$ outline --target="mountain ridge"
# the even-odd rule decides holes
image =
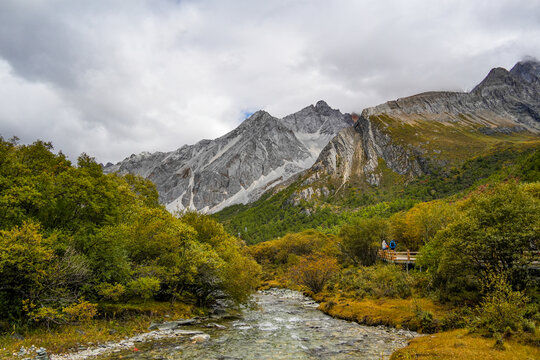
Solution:
[[[509,142],[540,138],[540,63],[535,61],[518,62],[510,71],[502,68],[495,68],[469,93],[441,91],[426,92],[390,101],[363,110],[354,125],[354,131],[350,129],[341,130],[322,151],[314,165],[300,176],[300,186],[291,196],[290,203],[297,205],[301,202],[334,194],[352,183],[365,183],[369,186],[378,186],[389,169],[399,181],[406,183],[417,177],[430,172],[433,167],[445,167],[456,165],[472,156],[484,153],[497,142]]]
[[[469,92],[431,91],[389,101],[363,110],[355,122],[349,114],[343,114],[321,100],[279,120],[263,110],[256,112],[229,133],[213,140],[202,140],[193,145],[186,145],[172,152],[141,153],[105,168],[105,172],[135,173],[154,181],[160,194],[160,199],[170,211],[190,209],[213,213],[231,205],[251,203],[271,188],[282,189],[298,179],[301,185],[289,201],[294,204],[316,197],[325,197],[348,186],[349,182],[362,182],[370,186],[379,186],[387,170],[392,171],[400,182],[407,182],[428,172],[434,167],[443,167],[461,162],[475,154],[481,154],[500,141],[518,141],[537,138],[540,130],[540,63],[534,59],[516,63],[510,71],[502,68],[493,68],[482,81]]]
[[[311,166],[322,149],[339,130],[352,125],[351,116],[331,108],[322,100],[295,113],[278,120],[262,109],[253,114],[232,131],[214,140],[202,140],[193,145],[185,145],[172,152],[143,153],[129,157],[114,165],[105,166],[105,172],[133,173],[153,180],[160,194],[160,199],[171,211],[187,209],[193,209],[206,212],[214,212],[226,206],[253,201],[272,186]]]

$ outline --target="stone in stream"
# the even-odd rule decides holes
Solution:
[[[206,327],[220,329],[227,329],[227,327],[226,326],[215,323],[210,323],[206,325]]]
[[[49,360],[49,357],[45,349],[43,348],[41,348],[36,351],[37,356],[36,356],[35,360]]]
[[[196,343],[202,343],[207,341],[210,339],[210,335],[206,334],[200,334],[192,337],[189,339]]]
[[[191,319],[187,319],[174,321],[159,323],[153,323],[149,326],[148,330],[166,330],[175,329],[181,326],[192,325],[197,323],[197,319],[193,318]]]
[[[179,329],[174,331],[174,334],[181,335],[187,335],[185,336],[192,335],[197,335],[204,334],[204,332],[197,330],[183,330]]]
[[[19,351],[18,355],[16,355],[21,357],[25,355],[26,355],[27,351],[24,346],[22,346]]]

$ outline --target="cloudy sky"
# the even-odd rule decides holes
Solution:
[[[283,0],[264,1],[182,0],[0,0],[0,135],[7,139],[16,134],[24,144],[39,139],[50,141],[73,160],[83,151],[102,162],[116,162],[133,153],[144,151],[169,151],[205,138],[215,138],[234,128],[250,113],[262,108],[281,118],[321,99],[345,112],[358,111],[388,100],[430,90],[470,90],[494,66],[510,67],[525,56],[540,58],[540,0],[425,1]]]

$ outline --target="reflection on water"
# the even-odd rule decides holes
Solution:
[[[259,306],[244,311],[241,319],[220,321],[208,327],[203,323],[188,329],[201,330],[210,335],[210,341],[195,343],[184,337],[141,345],[139,352],[126,352],[107,357],[107,359],[150,359],[154,360],[175,359],[347,359],[355,358],[364,359],[375,359],[388,358],[393,351],[404,346],[408,340],[416,334],[411,332],[380,327],[368,327],[330,317],[317,310],[317,304],[300,293],[282,289],[274,289],[257,293],[254,298]]]

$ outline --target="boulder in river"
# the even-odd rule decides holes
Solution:
[[[210,339],[210,335],[206,334],[198,334],[200,335],[195,335],[189,339],[195,343],[202,343],[207,341]]]
[[[179,320],[160,323],[153,323],[149,326],[148,330],[168,330],[175,329],[181,326],[192,325],[197,323],[197,319],[193,318],[189,319],[185,319]]]
[[[227,329],[227,327],[226,326],[215,323],[209,323],[205,326],[209,328],[223,329]]]
[[[35,360],[49,360],[49,357],[46,350],[43,348],[41,348],[36,351],[37,356],[36,356]]]

